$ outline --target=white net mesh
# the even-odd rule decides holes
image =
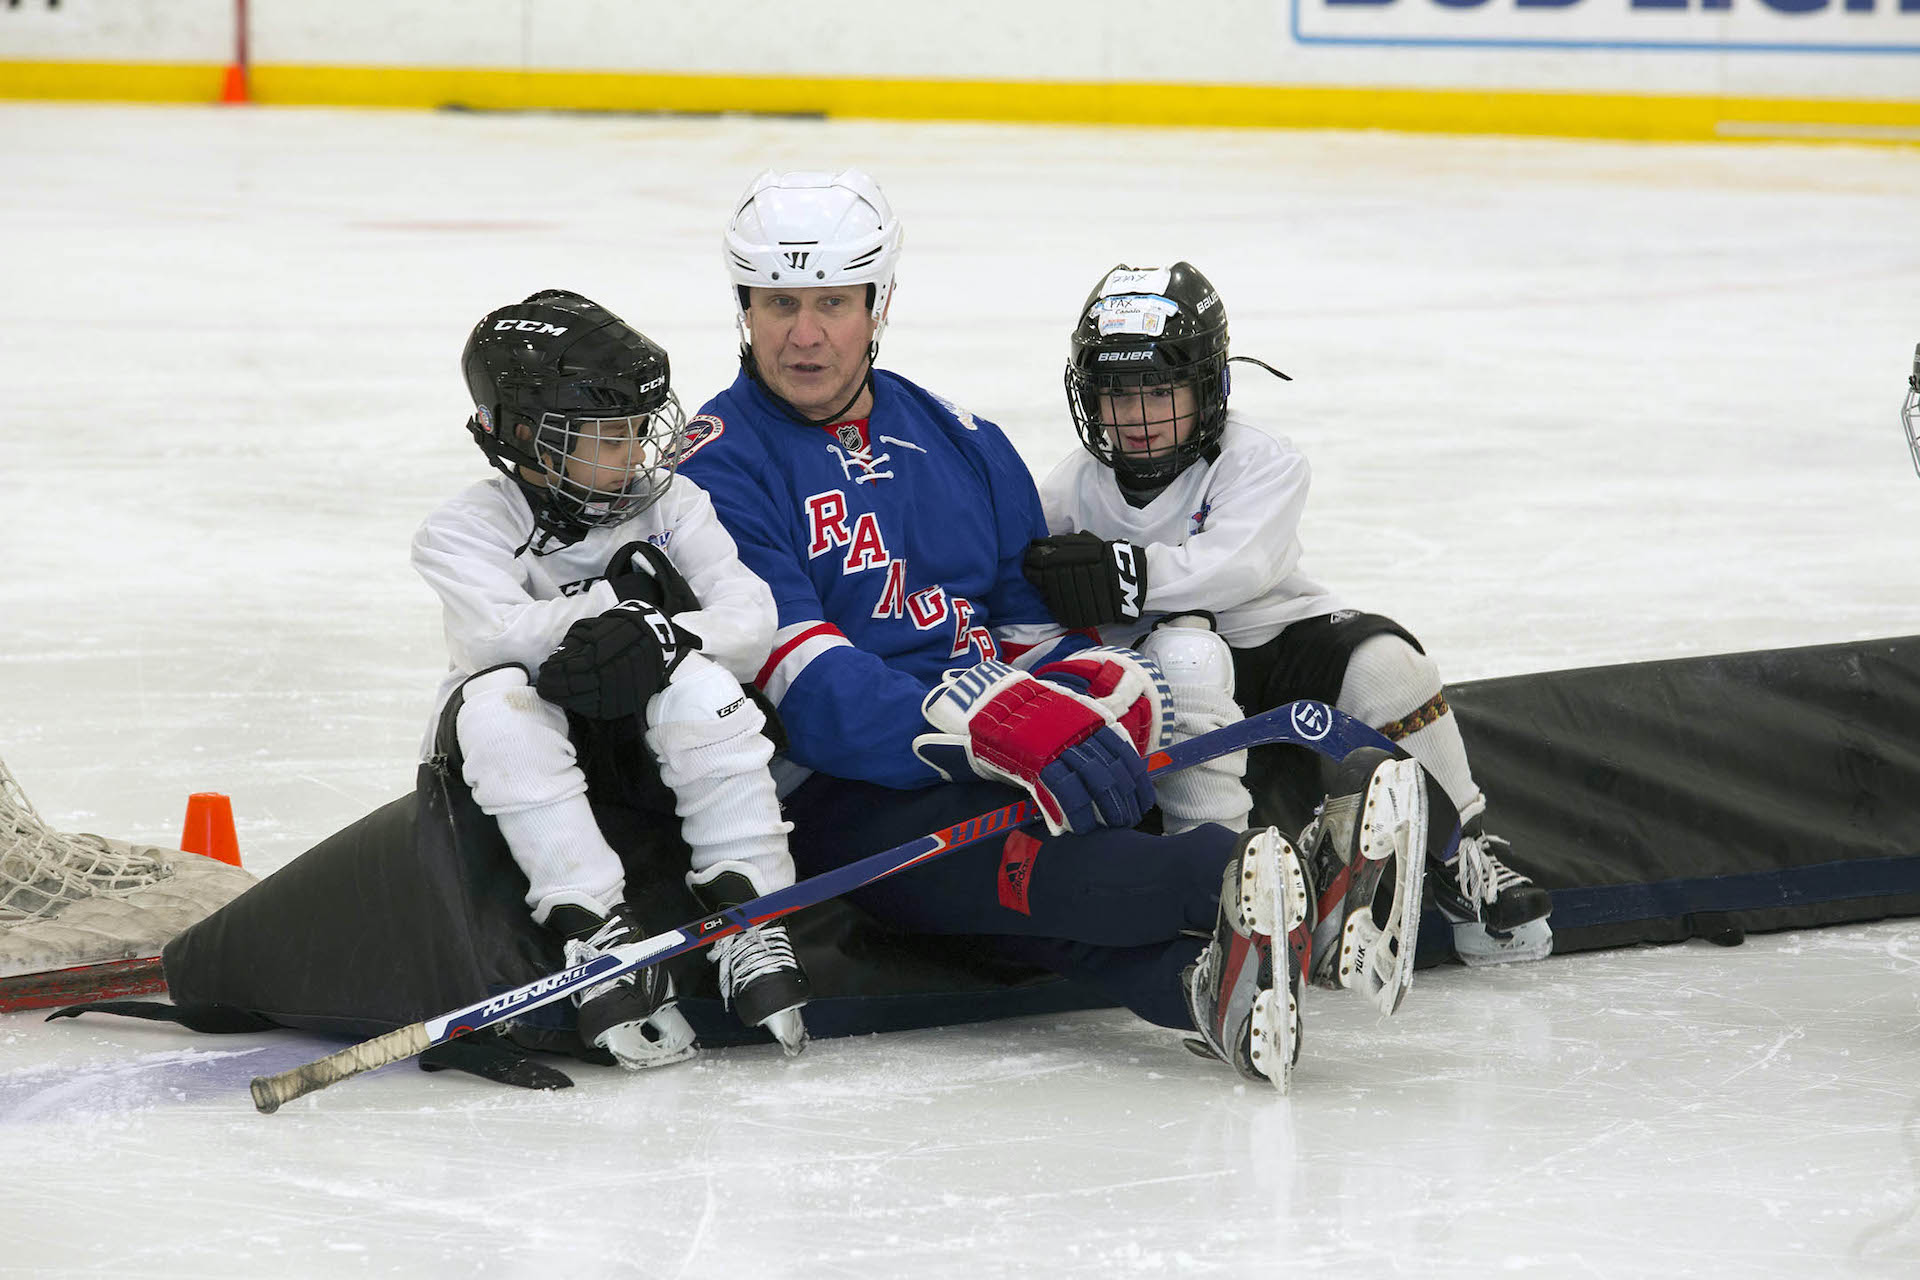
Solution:
[[[48,827],[35,811],[4,761],[0,761],[0,927],[53,916],[71,902],[94,896],[126,896],[173,874],[168,863],[124,844],[117,847],[100,836],[63,834]]]
[[[240,869],[204,857],[85,834],[67,834],[52,829],[39,817],[11,772],[0,761],[0,978],[158,955],[170,939],[250,886],[254,878]]]

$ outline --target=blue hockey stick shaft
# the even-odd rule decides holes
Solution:
[[[494,1024],[634,970],[655,964],[856,889],[1039,818],[1038,807],[1022,799],[669,931],[614,948],[590,960],[459,1009],[396,1030],[287,1071],[252,1079],[251,1090],[257,1110],[270,1114],[285,1103],[348,1078],[418,1054],[435,1045]],[[1149,773],[1156,776],[1261,745],[1293,743],[1338,760],[1364,745],[1395,751],[1393,744],[1373,729],[1322,703],[1305,699],[1278,707],[1179,743],[1148,758]]]

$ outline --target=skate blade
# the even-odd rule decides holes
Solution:
[[[1255,1069],[1267,1078],[1283,1096],[1290,1092],[1293,1062],[1296,1049],[1294,1038],[1296,1008],[1289,984],[1284,999],[1280,990],[1271,989],[1260,992],[1255,1001],[1251,1017],[1251,1038],[1249,1054]]]
[[[1387,922],[1376,926],[1369,910],[1349,916],[1342,934],[1341,985],[1358,990],[1386,1016],[1396,1012],[1413,982],[1426,858],[1427,814],[1424,778],[1416,761],[1398,759],[1383,766],[1371,777],[1361,819],[1363,824],[1361,846],[1369,858],[1393,857],[1395,868],[1394,896]]]
[[[1241,922],[1253,932],[1266,936],[1278,946],[1305,917],[1309,902],[1305,879],[1298,856],[1292,845],[1275,829],[1270,829],[1266,838],[1256,837],[1255,844],[1266,843],[1257,856],[1243,859],[1239,903]]]
[[[1304,869],[1295,850],[1282,838],[1278,848],[1276,892],[1271,902],[1278,932],[1272,938],[1274,987],[1256,999],[1254,1018],[1255,1055],[1266,1054],[1263,1068],[1271,1082],[1282,1095],[1290,1093],[1292,1072],[1300,1050],[1300,994],[1304,982],[1295,979],[1306,968],[1307,956],[1294,957],[1292,938],[1303,931],[1311,904]]]
[[[1297,1053],[1298,1001],[1293,976],[1290,936],[1304,925],[1310,903],[1305,874],[1295,849],[1274,830],[1256,856],[1243,861],[1240,905],[1243,923],[1268,939],[1271,973],[1275,985],[1257,994],[1251,1013],[1249,1055],[1254,1068],[1284,1095],[1290,1091],[1292,1069]]]
[[[1492,933],[1477,922],[1456,923],[1452,925],[1455,953],[1464,965],[1478,968],[1537,961],[1547,958],[1553,951],[1552,931],[1543,918],[1523,924],[1503,935]]]

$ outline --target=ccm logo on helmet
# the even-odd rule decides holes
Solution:
[[[530,320],[505,319],[497,322],[494,327],[495,332],[512,330],[554,335],[564,334],[567,330],[567,326],[555,326],[548,323]]]
[[[664,375],[644,384],[638,388],[638,394],[643,395],[662,386],[666,381],[666,376]]]
[[[1096,362],[1121,362],[1151,359],[1154,353],[1150,347],[1127,351],[1109,351],[1097,353]]]

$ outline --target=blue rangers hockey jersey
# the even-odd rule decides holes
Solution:
[[[793,764],[903,789],[927,786],[941,779],[911,752],[913,736],[927,731],[920,702],[944,671],[995,656],[1024,666],[1086,646],[1090,639],[1063,633],[1020,570],[1028,542],[1047,533],[1032,475],[998,427],[942,400],[902,377],[875,370],[872,414],[863,420],[810,429],[789,418],[744,372],[688,422],[689,445],[679,470],[707,490],[744,563],[773,590],[778,626],[772,652],[756,681],[783,713]]]

